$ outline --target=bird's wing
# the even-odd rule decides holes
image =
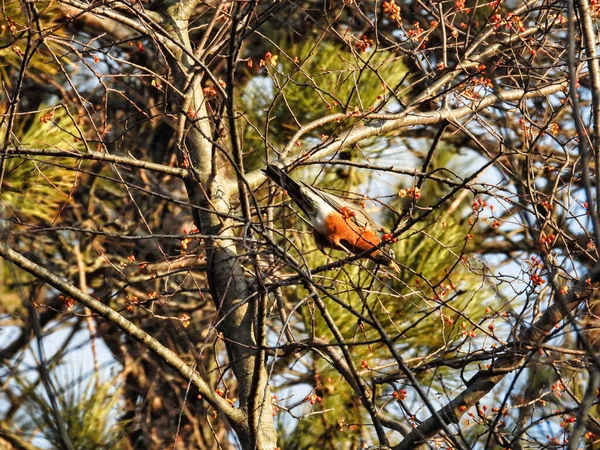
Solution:
[[[320,197],[325,201],[333,208],[341,214],[344,215],[344,209],[346,208],[357,214],[351,219],[360,227],[367,227],[374,231],[378,231],[378,226],[368,214],[358,205],[345,201],[342,199],[302,182],[305,187]]]
[[[297,181],[291,177],[279,167],[273,164],[269,164],[263,171],[264,173],[288,193],[288,194],[300,208],[308,217],[310,219],[316,215],[316,209],[319,205],[316,205],[313,198],[305,192],[308,186],[303,183]]]
[[[273,164],[269,164],[264,170],[265,174],[288,192],[295,202],[311,220],[317,215],[318,205],[318,199],[321,199],[341,214],[345,216],[344,209],[354,212],[355,214],[352,220],[358,227],[364,227],[369,228],[376,233],[378,229],[377,225],[371,218],[359,205],[345,201],[340,198],[300,181],[295,180],[279,167]]]

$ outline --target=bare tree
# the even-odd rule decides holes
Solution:
[[[2,392],[0,447],[34,449],[41,439],[57,448],[313,449],[318,448],[580,448],[599,439],[597,397],[600,386],[597,289],[599,285],[600,69],[596,53],[599,6],[586,0],[405,1],[201,1],[195,0],[109,1],[3,2],[0,56],[3,90],[0,147],[2,326],[11,331],[0,349]],[[381,227],[373,249],[320,253],[305,207],[267,178],[263,169],[274,163],[294,179],[373,218]],[[93,377],[65,383],[59,371],[74,338],[83,333],[95,364]],[[43,343],[58,339],[57,329],[69,331],[57,354],[48,358]],[[398,271],[379,264],[374,252],[394,252]],[[102,379],[101,354],[110,355],[116,380]]]

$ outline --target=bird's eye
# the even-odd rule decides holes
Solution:
[[[391,259],[395,259],[395,254],[393,250],[391,249],[389,249],[388,252]]]

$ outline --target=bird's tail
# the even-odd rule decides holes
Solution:
[[[313,217],[315,213],[315,205],[311,200],[311,196],[305,192],[305,187],[291,177],[279,167],[273,164],[269,164],[263,171],[267,176],[281,187],[287,193],[309,218]]]

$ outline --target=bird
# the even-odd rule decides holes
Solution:
[[[300,181],[295,180],[277,165],[269,163],[263,171],[265,175],[282,188],[310,220],[313,230],[313,236],[319,250],[325,253],[324,248],[330,248],[343,251],[357,255],[361,255],[379,264],[390,267],[397,272],[401,271],[394,259],[393,250],[380,248],[369,251],[381,243],[381,239],[377,232],[377,226],[371,217],[361,208],[357,205],[344,200]]]

